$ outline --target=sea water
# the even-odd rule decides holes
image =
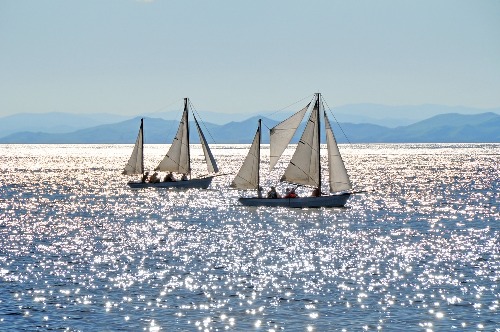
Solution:
[[[249,145],[216,145],[212,147],[223,176],[215,177],[209,190],[128,189],[127,181],[140,178],[120,175],[132,151],[132,145],[0,145],[0,331],[33,331],[57,330],[78,331],[500,331],[500,239],[499,184],[500,144],[357,144],[339,146],[355,190],[367,192],[352,195],[345,208],[298,209],[239,206],[238,196],[255,194],[228,189],[247,152]],[[268,172],[268,146],[264,146],[261,179],[265,190],[276,183],[282,193],[287,185],[277,182],[294,150],[288,148],[274,171]],[[146,168],[153,169],[166,152],[166,145],[146,145]],[[201,147],[195,146],[192,165],[194,176],[205,174]],[[309,195],[311,188],[298,188],[299,195]]]

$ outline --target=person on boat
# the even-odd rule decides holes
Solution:
[[[142,183],[146,183],[147,179],[149,175],[149,172],[145,172],[142,177],[141,180]]]
[[[311,197],[320,197],[321,195],[321,191],[319,187],[315,188],[312,192]]]
[[[169,172],[169,174],[168,172],[164,179],[164,182],[174,182],[176,181],[172,173],[173,172]]]
[[[257,191],[258,198],[262,198],[263,197],[262,194],[263,188],[260,186],[258,186]]]
[[[277,192],[275,187],[273,186],[272,185],[270,190],[267,194],[267,198],[274,199],[279,198],[279,194]]]
[[[295,193],[295,188],[289,189],[291,188],[286,188],[285,197],[286,198],[295,198],[299,196]]]
[[[152,183],[156,183],[160,182],[160,178],[158,177],[158,173],[156,172],[150,177],[149,182]]]
[[[181,181],[188,181],[188,177],[186,173],[183,173],[181,179]]]

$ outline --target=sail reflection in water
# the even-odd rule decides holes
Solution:
[[[130,145],[0,145],[0,313],[0,330],[139,331],[191,331],[195,330],[264,331],[342,331],[420,331],[428,329],[435,331],[494,331],[499,325],[500,244],[499,167],[500,144],[377,144],[338,146],[353,184],[362,183],[376,190],[367,194],[351,196],[345,208],[294,209],[279,207],[245,207],[238,204],[239,192],[229,188],[233,176],[214,177],[209,190],[130,190],[120,173],[134,148]],[[236,174],[249,149],[247,145],[210,145],[222,173]],[[163,157],[169,145],[146,145],[145,167],[152,170]],[[279,179],[293,155],[295,144],[286,149],[268,178]],[[194,144],[191,150],[193,173],[206,173],[202,146]],[[270,159],[269,145],[262,144],[260,153],[265,161]],[[322,146],[321,166],[327,167],[326,146]],[[267,177],[260,180],[263,186],[272,185]]]

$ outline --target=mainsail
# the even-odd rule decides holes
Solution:
[[[326,129],[327,144],[328,154],[329,178],[330,192],[336,192],[340,191],[351,190],[352,186],[348,176],[348,174],[338,148],[335,137],[328,118],[326,112],[324,112],[325,125]]]
[[[261,122],[259,119],[259,126],[256,133],[251,146],[247,155],[238,173],[232,182],[231,185],[232,188],[243,189],[258,189],[259,185],[259,176],[260,154],[261,128]]]
[[[139,174],[143,174],[144,170],[143,161],[143,119],[141,119],[141,123],[138,135],[135,144],[134,148],[129,160],[122,173],[122,174],[126,175]]]
[[[284,174],[280,180],[283,181],[299,184],[308,185],[319,188],[320,184],[319,133],[319,128],[318,124],[319,118],[319,102],[318,98],[312,111],[309,118],[305,129],[298,144],[295,152]]]
[[[207,165],[208,172],[211,173],[217,173],[219,170],[217,166],[216,162],[211,151],[203,133],[194,114],[193,115],[197,129],[204,154]]]
[[[169,150],[163,159],[155,169],[157,171],[166,171],[190,174],[191,169],[190,168],[189,145],[188,111],[187,106],[187,99],[185,99],[185,105],[183,115],[176,135]]]
[[[278,161],[284,151],[290,142],[298,127],[302,121],[306,112],[310,106],[310,102],[306,107],[296,113],[280,123],[274,127],[270,131],[270,169],[272,170]]]

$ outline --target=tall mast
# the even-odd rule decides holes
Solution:
[[[318,158],[318,185],[320,193],[321,193],[321,163],[320,146],[321,142],[320,133],[321,124],[320,126],[320,104],[321,106],[320,99],[320,93],[316,93],[317,101],[316,99],[317,108],[316,106],[317,118],[317,128],[318,152],[317,150]]]
[[[187,123],[185,124],[187,132],[187,144],[188,162],[188,170],[189,176],[191,179],[191,173],[190,158],[190,154],[189,131],[189,121],[188,102],[188,98],[184,98],[184,111],[186,114],[186,121]]]
[[[258,160],[257,169],[258,167],[257,174],[257,192],[259,192],[260,182],[260,153],[261,135],[261,119],[259,119],[258,122],[258,132],[259,132],[258,136],[259,146],[257,152]]]
[[[141,152],[142,150],[141,157],[141,172],[144,176],[144,140],[143,123],[143,118],[141,118],[141,124],[140,128],[141,136]]]

